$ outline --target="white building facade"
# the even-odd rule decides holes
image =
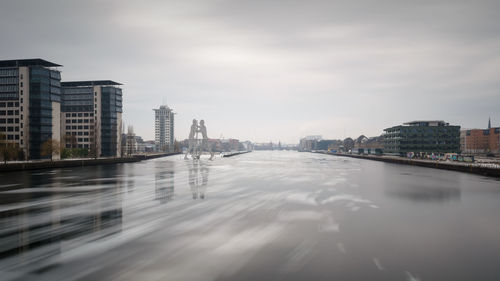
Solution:
[[[161,105],[159,109],[153,109],[155,112],[155,144],[158,151],[174,151],[174,113],[172,109],[165,105]]]

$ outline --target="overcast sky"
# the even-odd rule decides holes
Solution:
[[[373,0],[357,1],[187,0],[178,1],[152,0],[132,1],[0,0],[0,59],[41,58],[61,64],[63,81],[108,79],[123,83],[124,105],[124,122],[134,126],[136,133],[147,139],[154,139],[154,109],[164,102],[176,111],[176,139],[186,139],[192,118],[205,119],[210,138],[229,137],[260,142],[277,141],[296,143],[305,135],[317,134],[327,138],[337,138],[380,135],[384,128],[417,119],[439,119],[468,128],[485,128],[490,115],[494,126],[500,126],[500,1],[389,1]]]

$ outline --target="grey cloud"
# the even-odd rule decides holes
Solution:
[[[497,109],[500,84],[496,76],[500,69],[500,21],[496,13],[500,8],[499,1],[298,1],[235,1],[225,0],[203,1],[21,1],[2,1],[0,12],[0,26],[10,26],[1,30],[0,52],[4,58],[41,57],[63,64],[64,79],[113,79],[124,83],[125,122],[135,125],[137,133],[148,139],[153,137],[153,117],[151,109],[164,100],[178,112],[176,130],[177,138],[185,138],[192,117],[205,118],[211,134],[260,141],[278,140],[294,142],[303,134],[322,134],[328,137],[342,137],[345,129],[350,136],[380,134],[383,128],[412,119],[437,118],[471,127],[483,126],[488,115],[500,122],[500,114]]]

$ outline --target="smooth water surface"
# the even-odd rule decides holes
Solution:
[[[174,156],[136,163],[0,174],[0,280],[339,280],[500,280],[500,181],[471,174],[317,154],[281,151],[277,152],[254,152],[229,158],[195,161]]]

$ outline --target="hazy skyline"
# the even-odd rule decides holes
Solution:
[[[192,118],[205,119],[210,138],[229,137],[260,142],[268,141],[296,143],[305,135],[321,135],[325,138],[337,138],[380,135],[384,128],[417,119],[439,119],[468,128],[485,128],[490,116],[493,126],[500,126],[500,52],[500,1],[490,1],[300,1],[54,1],[0,0],[0,19],[1,29],[0,59],[42,58],[62,65],[62,81],[108,79],[123,83],[125,125],[133,125],[136,133],[146,139],[154,139],[154,109],[165,103],[176,111],[175,135],[178,140],[187,138]]]

